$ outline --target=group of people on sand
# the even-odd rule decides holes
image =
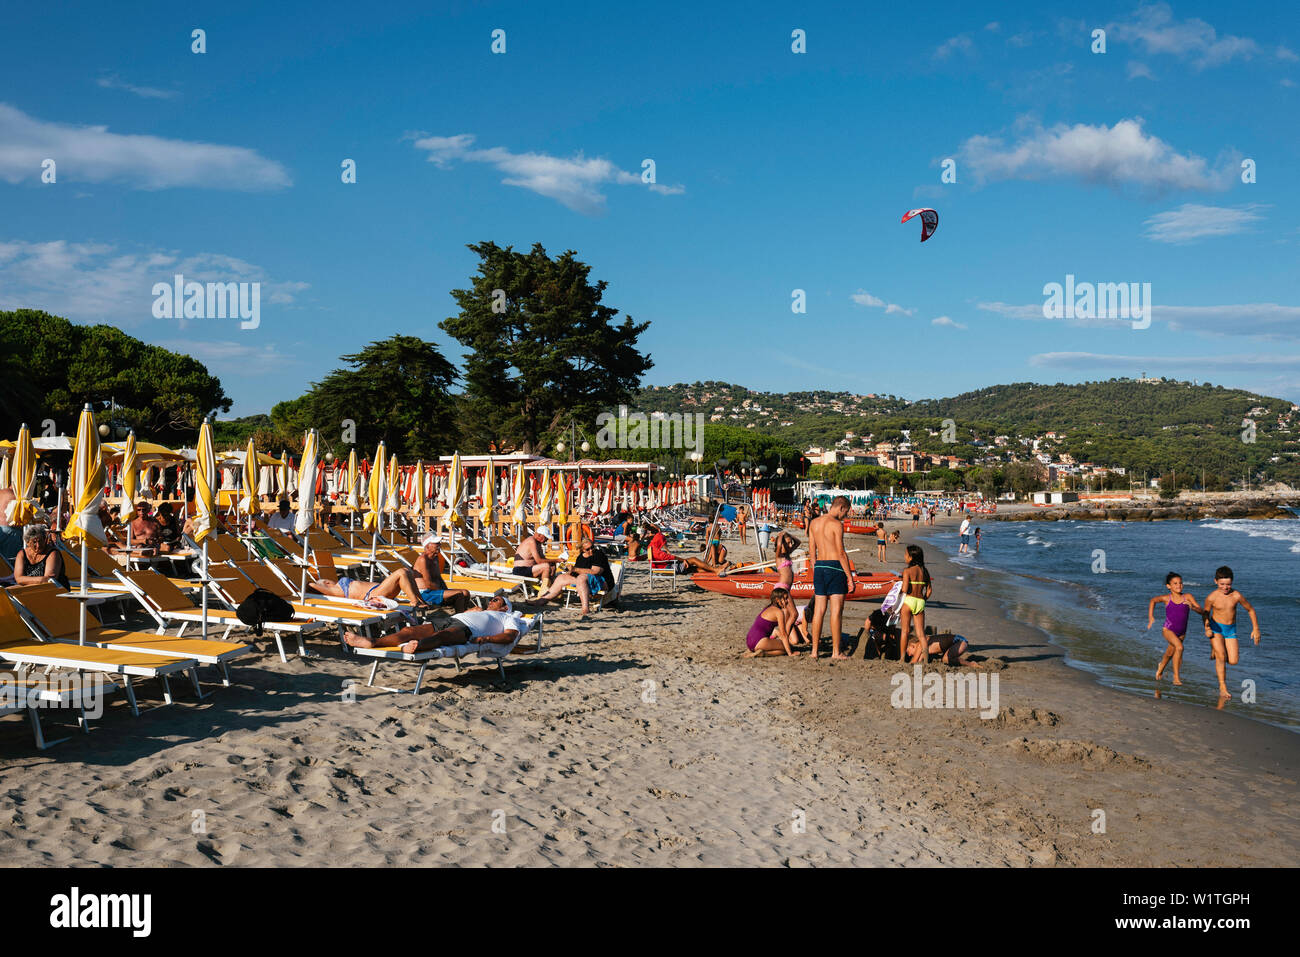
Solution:
[[[1232,697],[1226,686],[1226,665],[1237,665],[1239,658],[1239,641],[1236,629],[1237,609],[1242,608],[1248,613],[1252,625],[1251,637],[1257,646],[1261,639],[1257,615],[1252,605],[1234,586],[1234,574],[1229,566],[1220,566],[1215,573],[1215,589],[1206,597],[1203,608],[1191,594],[1185,591],[1182,576],[1175,572],[1167,573],[1165,581],[1167,592],[1151,598],[1148,604],[1148,630],[1154,625],[1155,605],[1163,603],[1165,607],[1165,621],[1161,629],[1167,645],[1156,672],[1157,681],[1161,680],[1167,667],[1172,663],[1173,685],[1181,685],[1181,668],[1185,640],[1193,611],[1203,620],[1205,638],[1209,640],[1219,686],[1220,701]]]
[[[823,623],[828,617],[833,660],[844,660],[842,624],[844,603],[853,586],[853,570],[844,547],[843,521],[851,509],[847,496],[836,496],[825,513],[810,521],[808,562],[812,565],[814,596],[809,617],[807,605],[796,609],[790,593],[794,572],[788,556],[797,543],[785,532],[777,540],[778,576],[767,607],[758,614],[746,636],[746,657],[796,656],[806,651],[813,660],[818,657]],[[906,563],[892,605],[888,597],[883,607],[897,608],[898,626],[892,629],[883,611],[876,611],[862,629],[868,634],[866,657],[883,657],[892,649],[899,656],[917,664],[936,654],[951,664],[973,664],[964,658],[970,645],[960,636],[936,635],[925,627],[925,606],[933,594],[933,582],[920,547],[912,543],[906,547]]]

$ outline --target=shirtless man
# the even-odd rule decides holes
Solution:
[[[343,641],[350,646],[364,648],[387,647],[399,647],[404,653],[411,654],[447,645],[478,644],[491,643],[509,645],[529,630],[530,622],[514,613],[510,601],[499,594],[488,602],[487,611],[473,611],[454,615],[447,627],[440,629],[433,622],[404,628],[396,632],[371,639],[354,632],[345,632]]]
[[[849,499],[843,495],[833,498],[827,513],[812,521],[809,531],[809,564],[812,569],[814,589],[814,610],[809,637],[812,641],[811,658],[817,660],[823,619],[828,606],[830,610],[830,629],[832,633],[832,660],[848,658],[841,651],[841,629],[843,604],[852,582],[851,567],[843,546],[843,521],[850,509]]]
[[[440,606],[450,605],[457,614],[466,611],[470,603],[469,591],[461,589],[448,589],[441,575],[439,558],[440,546],[438,536],[433,532],[426,534],[423,540],[423,550],[414,563],[414,577],[422,599],[431,605]]]
[[[1239,652],[1236,630],[1236,616],[1238,605],[1248,612],[1252,627],[1251,637],[1257,646],[1261,637],[1255,610],[1239,591],[1233,588],[1233,573],[1230,567],[1222,566],[1215,571],[1216,590],[1208,595],[1204,603],[1206,615],[1205,624],[1205,634],[1210,640],[1219,686],[1221,703],[1232,697],[1226,687],[1226,664],[1237,665]]]
[[[512,562],[512,570],[514,574],[535,577],[541,579],[543,590],[548,587],[552,569],[551,565],[546,559],[543,549],[544,545],[551,537],[550,532],[543,526],[538,526],[532,535],[522,540],[519,544]]]

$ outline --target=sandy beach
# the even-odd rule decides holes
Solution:
[[[898,662],[741,658],[743,636],[759,604],[687,588],[673,596],[647,595],[644,569],[631,572],[623,609],[578,622],[576,609],[549,611],[544,653],[508,660],[506,681],[482,664],[458,676],[450,665],[431,667],[419,697],[363,687],[368,667],[344,656],[326,634],[308,644],[320,657],[281,663],[271,650],[240,660],[233,684],[198,703],[181,689],[177,704],[134,719],[116,698],[92,732],[40,753],[17,717],[0,724],[7,803],[0,821],[0,852],[11,866],[40,865],[769,865],[1216,866],[1293,865],[1300,845],[1300,736],[1234,715],[1110,690],[1070,667],[1037,628],[1012,621],[930,548],[936,594],[928,620],[966,635],[999,679],[999,715],[984,721],[975,710],[896,710],[889,697]],[[410,689],[416,669],[388,665],[379,682]],[[854,633],[876,602],[850,604],[846,631]],[[860,540],[859,567],[879,567]],[[891,568],[901,569],[902,548],[891,547]]]

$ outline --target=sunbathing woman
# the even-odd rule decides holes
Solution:
[[[1166,618],[1161,631],[1167,645],[1156,672],[1157,681],[1161,680],[1166,666],[1173,660],[1173,685],[1182,685],[1180,674],[1185,639],[1191,609],[1203,617],[1205,613],[1192,595],[1183,591],[1183,580],[1179,574],[1170,571],[1165,580],[1168,592],[1150,599],[1148,610],[1148,631],[1154,623],[1154,610],[1157,603],[1165,603]]]
[[[761,611],[752,624],[746,637],[747,652],[743,653],[745,657],[778,656],[783,655],[794,657],[800,654],[791,647],[787,622],[787,610],[792,603],[788,591],[779,588],[773,590],[769,605]],[[777,637],[772,637],[774,630]]]
[[[924,661],[928,644],[925,640],[924,621],[924,609],[933,592],[931,576],[925,566],[922,548],[910,543],[906,548],[906,566],[902,574],[903,592],[900,619],[900,632],[907,637],[914,633],[916,637],[915,642],[909,637],[908,642],[909,650],[915,645],[915,652],[911,654],[910,662],[915,664]]]
[[[378,598],[396,599],[399,592],[406,596],[407,601],[416,608],[432,608],[421,596],[411,569],[403,567],[388,575],[383,581],[373,583],[340,576],[337,582],[326,580],[313,580],[308,582],[308,587],[318,593],[332,597],[363,601]]]

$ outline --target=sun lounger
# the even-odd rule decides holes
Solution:
[[[42,750],[70,739],[46,740],[39,713],[45,706],[77,710],[79,725],[85,733],[89,733],[89,722],[85,712],[85,706],[100,696],[106,696],[120,689],[120,685],[110,675],[98,674],[83,677],[82,672],[32,675],[24,665],[18,671],[0,671],[0,681],[12,696],[0,700],[0,716],[27,712],[37,748]]]
[[[526,634],[519,634],[511,644],[467,644],[442,647],[421,652],[407,653],[396,647],[380,648],[358,648],[349,646],[348,650],[359,657],[372,659],[373,663],[367,682],[367,687],[372,687],[380,664],[386,661],[417,663],[421,666],[411,693],[417,696],[429,662],[449,659],[454,662],[457,674],[461,672],[461,661],[472,656],[482,661],[496,664],[501,678],[505,678],[503,659],[511,654],[534,654],[542,651],[543,613],[520,616],[531,622],[527,635],[535,635],[535,647],[529,647],[527,651],[520,651],[516,648]],[[385,690],[397,692],[396,688],[381,686]]]
[[[195,639],[110,628],[101,625],[88,613],[85,644],[118,651],[143,653],[213,665],[221,672],[224,686],[230,686],[228,664],[230,660],[252,652],[255,648],[246,644],[215,639]],[[25,588],[15,597],[31,623],[54,642],[80,643],[79,611],[75,601],[59,597],[59,589],[51,585]],[[196,667],[193,676],[196,693],[202,698]]]
[[[124,676],[122,685],[134,715],[140,714],[131,681],[133,677],[156,678],[162,683],[165,703],[172,704],[169,675],[189,671],[198,690],[197,661],[151,654],[47,641],[38,637],[36,629],[29,618],[22,615],[6,590],[0,589],[0,660],[17,666],[72,669],[81,671]]]

